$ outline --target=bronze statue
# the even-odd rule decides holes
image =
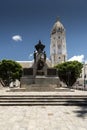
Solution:
[[[34,53],[34,61],[37,67],[37,71],[42,71],[46,61],[46,54],[44,50],[45,46],[45,45],[42,44],[40,40],[39,40],[38,44],[35,45],[36,52],[35,50]]]
[[[36,62],[36,51],[34,51],[34,62]]]

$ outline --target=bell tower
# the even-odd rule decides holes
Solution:
[[[51,33],[51,39],[50,50],[50,54],[51,62],[52,66],[56,66],[54,65],[65,62],[67,59],[66,43],[66,40],[65,29],[63,25],[60,21],[59,19],[59,17],[53,26]]]

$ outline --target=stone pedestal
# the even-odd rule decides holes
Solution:
[[[34,50],[34,62],[32,66],[32,68],[28,68],[26,69],[25,67],[22,78],[21,79],[21,85],[24,86],[28,87],[32,86],[33,88],[33,86],[38,88],[43,87],[43,89],[46,85],[46,91],[48,86],[50,90],[50,86],[51,84],[51,88],[56,85],[57,87],[60,83],[59,79],[57,75],[57,70],[54,68],[49,68],[46,62],[46,54],[44,50],[45,47],[41,42],[40,40],[39,43],[35,46],[36,50],[35,52]]]
[[[22,87],[23,85],[27,85],[36,84],[37,85],[38,83],[39,86],[52,85],[59,85],[60,83],[59,78],[57,77],[53,77],[39,76],[34,77],[29,76],[23,77],[22,76],[21,81]]]

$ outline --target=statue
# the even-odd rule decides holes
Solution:
[[[46,54],[44,50],[44,61],[46,61]]]
[[[43,52],[43,51],[45,47],[46,46],[42,44],[40,40],[39,39],[39,43],[36,45],[35,46],[35,47],[38,53],[39,51],[39,53]]]
[[[45,46],[45,45],[42,44],[40,40],[39,41],[37,45],[35,45],[36,52],[35,50],[34,53],[34,61],[37,67],[37,70],[43,70],[44,64],[45,66],[46,58],[46,54],[44,50]]]
[[[36,62],[36,51],[34,51],[34,62]]]

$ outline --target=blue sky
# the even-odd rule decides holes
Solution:
[[[84,55],[86,60],[87,60],[87,0],[0,0],[0,60],[7,58],[7,59],[11,59],[19,61],[28,60],[32,60],[33,56],[28,56],[33,53],[35,44],[37,44],[40,39],[44,45],[45,44],[45,48],[48,58],[50,55],[50,36],[51,30],[55,21],[58,15],[59,17],[60,15],[60,20],[64,26],[66,30],[66,41],[67,47],[68,59],[74,56],[77,56]],[[16,36],[16,42],[13,37],[13,40],[12,37],[14,36],[17,35],[21,36],[18,41]]]

